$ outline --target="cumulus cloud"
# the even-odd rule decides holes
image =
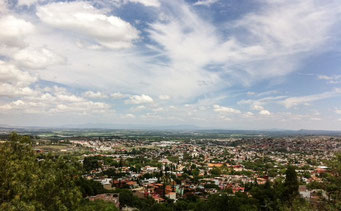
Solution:
[[[290,92],[283,91],[280,83],[276,88],[289,96],[270,96],[278,93],[272,90],[259,93],[259,82],[268,78],[276,78],[276,83],[286,80],[280,77],[296,70],[307,55],[311,56],[326,50],[325,45],[339,39],[335,32],[340,21],[341,6],[337,0],[325,2],[290,0],[263,0],[261,4],[246,13],[242,13],[235,19],[221,19],[218,24],[212,19],[207,19],[201,14],[202,10],[183,0],[162,1],[153,0],[71,1],[56,2],[46,1],[40,5],[40,0],[18,0],[17,8],[6,11],[0,18],[0,28],[10,29],[0,31],[0,58],[17,70],[8,72],[0,70],[0,103],[2,110],[7,111],[17,108],[17,113],[22,110],[27,113],[40,111],[47,116],[48,112],[62,114],[89,114],[95,112],[109,112],[113,110],[109,104],[100,101],[104,99],[110,103],[114,99],[124,99],[126,104],[135,105],[122,105],[122,118],[128,113],[140,112],[135,121],[141,118],[158,120],[172,118],[175,124],[180,121],[201,121],[210,126],[212,122],[229,119],[237,124],[249,117],[265,120],[272,127],[270,120],[281,119],[279,103],[289,108],[323,99],[339,96],[337,91],[305,96],[292,97]],[[112,5],[135,3],[150,7],[162,14],[159,18],[137,20],[142,24],[136,23],[143,33],[139,33],[133,25],[118,17]],[[318,78],[334,85],[340,80],[338,75],[329,75],[325,73]],[[241,86],[246,86],[250,92],[247,100],[241,100],[236,94]],[[240,100],[236,108],[222,106],[228,94],[228,103]],[[207,6],[216,0],[199,0],[193,4]],[[50,88],[50,83],[60,84],[69,88]],[[240,112],[246,107],[242,105],[247,104],[252,112]],[[292,115],[298,118],[310,120],[310,116]],[[219,93],[224,93],[221,99],[213,100]],[[130,95],[121,93],[138,93],[151,95]],[[6,6],[0,5],[0,12],[7,10]],[[139,7],[139,9],[151,11],[151,8]],[[261,118],[261,115],[271,115],[271,118]],[[135,16],[130,14],[129,10],[127,15],[133,20]],[[204,104],[201,100],[207,97],[208,102]],[[35,11],[39,19],[30,13]],[[97,90],[85,93],[82,90]],[[153,101],[162,102],[162,107]],[[244,88],[239,93],[246,93]],[[220,1],[219,6],[226,2]]]
[[[114,111],[110,105],[102,102],[95,102],[76,95],[70,93],[66,90],[62,88],[58,87],[54,87],[50,88],[44,89],[39,89],[34,90],[35,94],[34,95],[24,96],[21,99],[12,101],[1,105],[0,108],[0,113],[9,112],[31,113],[32,114],[37,113],[41,115],[47,114],[52,115],[56,113],[67,113],[71,115],[85,115],[95,113],[111,113]]]
[[[264,107],[260,105],[256,104],[254,104],[253,106],[252,104],[252,109],[255,110],[260,110],[258,111],[263,110],[264,110]]]
[[[59,112],[70,113],[75,114],[75,112],[80,112],[80,114],[99,113],[110,113],[111,106],[105,103],[101,102],[85,101],[80,101],[82,102],[78,102],[69,104],[57,104],[56,106],[49,109],[48,112],[53,112],[51,113]]]
[[[32,76],[28,73],[20,70],[13,65],[0,60],[0,83],[8,83],[16,85],[21,85],[25,86],[29,85],[37,80],[36,78]]]
[[[44,69],[49,66],[52,65],[60,64],[64,64],[66,60],[65,58],[57,54],[46,48],[27,48],[20,50],[13,55],[13,58],[15,61],[20,67],[32,69]]]
[[[235,108],[226,107],[218,105],[214,105],[213,107],[214,111],[219,113],[226,114],[239,114],[241,113],[240,110],[234,109]]]
[[[32,88],[28,87],[24,87],[7,83],[0,83],[0,96],[4,96],[13,98],[15,97],[24,96],[28,96],[35,95],[36,93]]]
[[[143,94],[141,95],[136,95],[129,97],[129,100],[124,101],[128,104],[145,104],[152,103],[154,102],[152,98],[150,96]]]
[[[250,112],[246,112],[244,115],[244,117],[253,117],[254,115],[254,113]]]
[[[126,97],[126,95],[119,92],[114,92],[116,93],[112,93],[110,96],[114,99],[121,99]]]
[[[133,114],[126,114],[125,117],[128,118],[135,118],[135,115]]]
[[[37,81],[37,78],[33,76],[27,72],[22,71],[15,66],[13,65],[0,60],[0,96],[14,97],[27,95],[31,95],[35,94],[34,90],[32,90],[29,86],[33,83]]]
[[[268,116],[272,114],[267,110],[262,110],[258,113],[261,115],[263,115]]]
[[[128,48],[132,46],[134,40],[136,40],[139,36],[139,32],[129,23],[116,16],[107,15],[101,10],[97,9],[87,2],[57,2],[37,7],[37,15],[41,21],[51,26],[61,30],[70,31],[86,37],[101,46],[112,49],[117,49]]]
[[[138,112],[146,109],[146,106],[142,105],[138,105],[140,106],[137,106],[130,109],[134,112]]]
[[[25,36],[34,32],[35,26],[34,28],[33,24],[28,21],[18,18],[12,15],[7,15],[0,17],[0,28],[3,29],[7,29],[5,30],[0,30],[0,48],[7,47],[22,47],[26,45],[24,41]]]
[[[99,92],[88,91],[84,93],[83,96],[88,98],[103,99],[108,97],[107,95],[98,91]]]

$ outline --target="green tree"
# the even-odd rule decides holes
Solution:
[[[82,198],[79,188],[75,185],[75,181],[79,176],[80,166],[67,157],[63,157],[43,156],[39,161],[32,147],[32,142],[28,136],[20,136],[14,133],[12,133],[8,142],[0,144],[0,210],[63,210],[73,210],[77,209]]]
[[[110,202],[106,202],[101,200],[97,200],[95,201],[84,201],[82,205],[76,210],[79,211],[118,211],[119,209],[115,207],[115,205],[114,204]]]
[[[81,177],[80,179],[76,181],[77,186],[79,187],[82,193],[83,197],[96,195],[98,194],[105,193],[106,191],[101,183],[93,180],[88,180]]]
[[[221,174],[221,169],[216,167],[215,167],[210,171],[213,177],[214,176],[220,176]]]
[[[330,210],[341,210],[341,154],[337,154],[334,159],[331,160],[328,164],[328,171],[324,176],[324,180],[323,185],[328,195],[328,205]]]
[[[286,173],[286,177],[284,182],[284,186],[283,199],[291,204],[295,198],[299,195],[298,188],[299,188],[299,184],[296,172],[294,167],[290,165],[287,168]]]
[[[83,161],[83,167],[86,171],[90,171],[95,169],[100,168],[100,165],[97,158],[95,157],[85,157]]]

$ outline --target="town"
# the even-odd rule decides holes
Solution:
[[[341,138],[329,136],[290,136],[268,137],[264,136],[230,137],[219,138],[215,137],[177,136],[168,136],[164,134],[156,136],[131,136],[127,135],[117,136],[57,136],[36,138],[34,149],[38,154],[65,154],[77,157],[79,163],[83,165],[85,171],[82,177],[88,181],[94,181],[103,186],[101,193],[88,195],[88,200],[102,200],[114,203],[116,207],[125,210],[138,209],[129,203],[121,204],[116,190],[128,190],[134,197],[142,199],[151,199],[160,204],[180,201],[184,199],[196,198],[205,200],[211,195],[221,193],[227,193],[231,196],[241,193],[250,194],[252,185],[264,185],[268,182],[274,183],[284,181],[288,165],[295,167],[299,184],[299,196],[310,203],[317,205],[322,201],[327,199],[327,193],[321,186],[323,173],[328,172],[327,164],[341,149]]]

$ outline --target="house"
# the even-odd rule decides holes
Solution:
[[[157,194],[153,195],[152,194],[152,198],[158,203],[160,203],[166,201]]]
[[[126,186],[127,184],[130,188],[134,188],[138,187],[138,185],[136,181],[126,181]]]
[[[141,181],[145,184],[150,184],[155,183],[159,180],[155,177],[153,178],[146,179],[146,178],[143,180]]]
[[[103,179],[98,179],[94,180],[97,181],[101,183],[105,189],[110,190],[112,189],[112,179],[110,178],[107,178]]]
[[[170,199],[175,200],[176,200],[176,192],[170,192],[165,195],[165,196]]]

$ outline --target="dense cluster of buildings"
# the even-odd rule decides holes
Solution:
[[[283,180],[285,176],[285,170],[288,164],[295,166],[300,182],[300,192],[303,197],[309,199],[315,197],[314,193],[319,190],[308,190],[306,185],[320,181],[320,175],[328,170],[324,165],[323,161],[331,158],[336,152],[341,150],[341,143],[340,139],[329,137],[308,137],[270,138],[257,138],[239,139],[235,138],[223,139],[198,139],[166,141],[141,141],[125,139],[101,140],[96,139],[78,140],[70,140],[71,147],[77,146],[89,149],[88,153],[84,154],[84,158],[89,157],[96,158],[100,166],[83,176],[89,179],[99,180],[106,189],[125,188],[132,190],[137,197],[152,197],[155,201],[160,202],[193,196],[204,197],[219,191],[225,191],[231,194],[238,192],[247,192],[248,184],[264,184],[268,181]],[[113,160],[108,163],[103,160]]]

